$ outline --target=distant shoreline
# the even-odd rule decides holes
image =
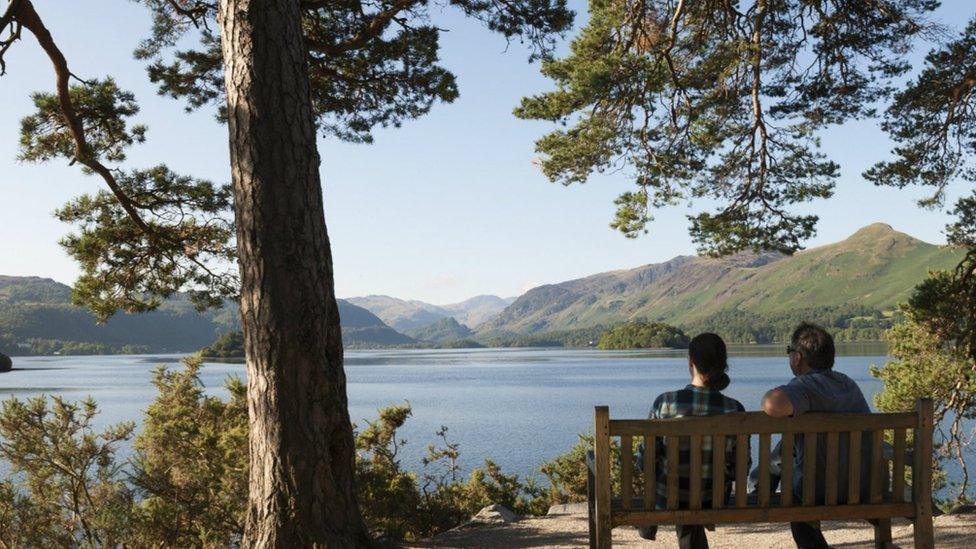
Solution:
[[[678,348],[645,348],[602,350],[595,347],[542,346],[528,347],[488,347],[456,348],[404,346],[400,347],[351,347],[344,349],[349,352],[394,351],[412,352],[417,351],[462,351],[481,352],[506,351],[533,351],[588,350],[601,353],[645,353],[682,355],[688,351]],[[883,340],[866,340],[862,341],[843,341],[836,344],[839,356],[883,356],[887,354],[887,342]],[[729,344],[728,348],[730,356],[785,356],[785,342],[779,343]],[[13,358],[39,357],[44,358],[80,357],[111,357],[134,356],[173,355],[194,356],[197,352],[162,351],[161,352],[128,354],[116,353],[109,354],[9,355]],[[212,357],[200,356],[206,362],[235,364],[244,362],[244,357]]]

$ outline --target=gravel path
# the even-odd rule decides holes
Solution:
[[[455,547],[462,548],[489,547],[496,548],[541,547],[565,548],[586,546],[588,540],[586,516],[578,514],[568,514],[524,519],[510,523],[471,523],[440,535],[430,542],[412,545],[408,547]],[[784,548],[794,547],[788,524],[757,524],[719,527],[715,532],[708,532],[710,547],[735,549]],[[942,515],[935,519],[936,548],[976,548],[976,515]],[[824,522],[825,538],[834,548],[873,548],[873,529],[867,522]],[[632,528],[621,527],[613,531],[614,547],[676,548],[676,538],[672,528],[663,528],[654,542],[640,539]],[[911,523],[895,520],[892,531],[895,546],[907,548],[913,547]]]

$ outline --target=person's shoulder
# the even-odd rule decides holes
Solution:
[[[823,385],[827,385],[836,389],[838,385],[847,389],[856,389],[860,392],[860,387],[855,380],[843,373],[832,368],[826,370],[816,371],[811,373],[812,375],[799,376],[799,378],[808,378],[807,382]]]
[[[669,403],[674,402],[678,399],[678,395],[680,392],[680,390],[673,391],[667,391],[662,393],[658,395],[654,402],[654,407],[656,410],[660,406]]]
[[[838,381],[845,384],[857,386],[856,381],[845,373],[833,369],[827,370],[833,378]]]
[[[655,400],[652,408],[654,413],[660,418],[665,418],[677,413],[678,402],[679,403],[688,399],[683,397],[682,392],[688,392],[685,388],[680,390],[668,391],[660,394]]]

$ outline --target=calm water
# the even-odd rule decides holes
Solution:
[[[463,467],[470,468],[490,457],[509,471],[532,475],[540,463],[571,448],[580,432],[590,429],[594,405],[610,405],[611,417],[644,417],[653,399],[661,392],[683,387],[688,383],[687,364],[683,353],[582,350],[493,349],[489,350],[407,350],[347,352],[346,364],[351,418],[360,426],[380,408],[409,401],[414,411],[401,434],[408,442],[402,453],[404,466],[417,468],[428,443],[435,442],[434,433],[443,425],[449,426],[449,439],[460,444]],[[100,425],[129,420],[138,421],[142,411],[155,395],[149,380],[152,368],[160,363],[178,367],[179,355],[165,356],[15,357],[15,370],[0,375],[0,397],[58,394],[73,400],[93,396],[102,410]],[[725,393],[741,401],[748,410],[756,410],[766,389],[788,382],[791,374],[781,346],[740,348],[732,353],[730,372],[732,383]],[[885,363],[883,347],[846,348],[858,356],[839,356],[836,368],[856,380],[870,399],[881,387],[869,374],[869,365]],[[226,395],[221,386],[228,376],[244,376],[243,365],[206,364],[201,379],[213,394]]]

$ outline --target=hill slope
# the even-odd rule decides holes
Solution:
[[[72,305],[70,300],[71,288],[65,285],[46,278],[0,276],[0,350],[9,354],[79,354],[124,352],[173,352],[192,351],[212,341],[217,334],[238,329],[236,310],[225,308],[198,313],[186,299],[178,297],[164,303],[157,311],[135,315],[117,314],[103,325],[99,325],[87,310]]]
[[[844,241],[800,252],[790,257],[773,254],[746,254],[720,259],[681,256],[664,263],[599,274],[584,278],[535,288],[520,297],[501,313],[478,329],[478,336],[487,337],[566,330],[643,318],[684,326],[709,326],[716,319],[734,314],[765,318],[784,317],[801,310],[813,310],[890,311],[909,296],[912,289],[932,269],[951,268],[961,257],[961,251],[925,243],[880,223],[862,229]]]
[[[449,317],[407,333],[420,341],[441,342],[446,342],[463,340],[471,337],[473,333],[468,327],[460,323],[454,317]]]
[[[338,299],[338,305],[344,346],[351,347],[371,347],[405,345],[415,343],[412,338],[396,331],[387,325],[378,317],[364,308],[355,305],[343,299]]]
[[[70,304],[71,288],[65,285],[46,278],[0,276],[0,351],[9,354],[102,354],[122,352],[191,352],[211,343],[221,334],[235,332],[240,329],[236,306],[227,306],[221,309],[197,312],[186,299],[178,297],[163,303],[157,311],[135,315],[117,314],[104,325],[99,325],[88,311]],[[344,340],[351,346],[380,346],[412,344],[415,340],[392,329],[367,310],[339,299],[339,308]]]

